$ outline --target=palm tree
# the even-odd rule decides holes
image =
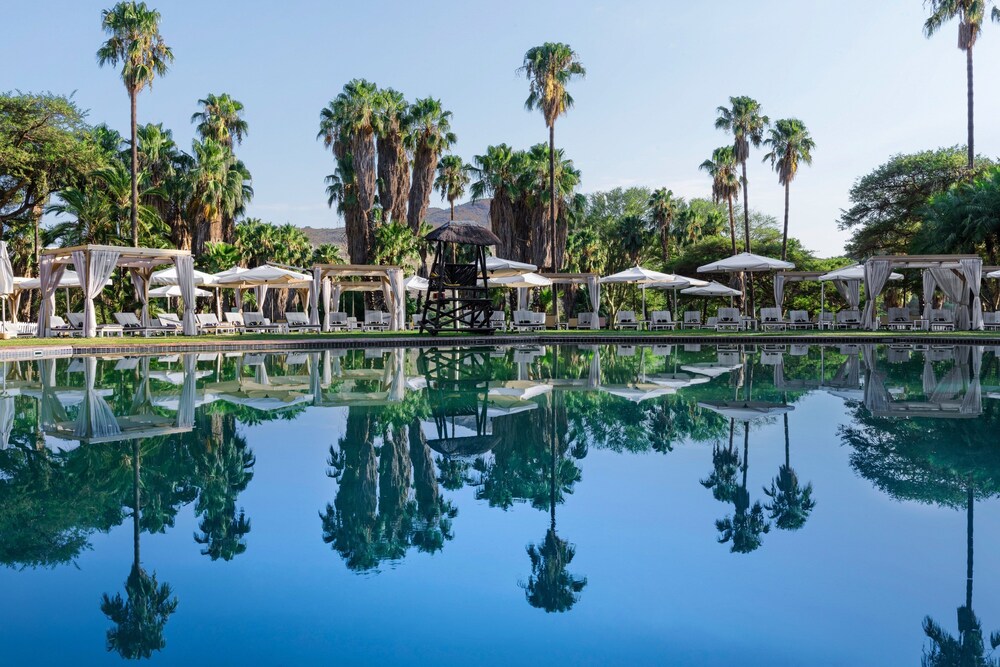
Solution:
[[[812,486],[809,482],[804,487],[800,487],[797,475],[790,465],[790,452],[788,422],[788,416],[786,412],[783,416],[784,422],[785,446],[785,463],[780,467],[778,476],[773,479],[770,489],[765,488],[764,492],[772,500],[764,506],[770,513],[770,517],[779,529],[788,530],[797,530],[804,525],[815,505],[812,495]]]
[[[505,144],[500,144],[495,146],[488,146],[485,154],[474,156],[474,165],[470,170],[475,179],[472,183],[470,191],[472,202],[487,197],[491,198],[489,213],[492,231],[497,235],[501,242],[497,249],[500,256],[517,260],[515,249],[524,245],[523,240],[519,239],[516,230],[517,222],[514,218],[514,201],[517,196],[517,171],[518,153]]]
[[[412,177],[408,197],[407,223],[416,234],[424,221],[432,192],[437,164],[441,155],[455,143],[457,137],[451,130],[450,122],[452,113],[442,108],[440,100],[431,98],[417,99],[409,110],[408,123],[411,129],[408,138],[408,147],[413,153]]]
[[[458,155],[448,155],[443,157],[437,167],[437,177],[433,186],[440,192],[441,196],[449,202],[450,210],[450,220],[454,220],[454,201],[463,196],[471,180],[470,173],[471,168]]]
[[[931,14],[924,23],[924,33],[929,38],[953,18],[959,18],[958,48],[966,52],[967,86],[967,140],[968,166],[971,170],[974,165],[974,113],[973,90],[973,48],[980,32],[985,15],[985,10],[988,0],[926,0],[925,4],[930,6]],[[999,16],[995,7],[992,14],[995,21]]]
[[[235,159],[230,151],[212,138],[194,142],[195,165],[190,173],[193,192],[189,219],[195,224],[194,245],[197,255],[201,252],[205,243],[225,240],[224,220],[233,219],[244,211],[246,203],[253,197],[253,190],[250,184],[250,174],[241,161]]]
[[[741,182],[743,191],[744,238],[745,252],[751,252],[748,193],[746,170],[746,163],[749,156],[750,146],[759,147],[763,139],[764,130],[769,126],[769,118],[761,113],[761,108],[758,102],[747,96],[730,97],[730,108],[721,106],[717,108],[718,116],[715,122],[715,127],[732,133],[734,138],[733,150],[735,160],[740,164],[742,172]]]
[[[130,121],[131,153],[131,217],[133,246],[138,246],[139,240],[138,211],[138,185],[137,96],[144,88],[151,85],[155,77],[164,75],[173,59],[173,52],[165,43],[159,32],[160,13],[148,8],[145,3],[132,1],[120,2],[111,9],[102,11],[102,27],[110,38],[96,51],[99,65],[122,63],[121,75],[130,99],[131,115]]]
[[[242,115],[244,108],[242,103],[234,99],[227,92],[220,95],[209,94],[206,98],[198,100],[198,104],[202,107],[201,111],[194,113],[191,117],[191,122],[197,123],[196,129],[203,139],[212,139],[231,150],[242,141],[248,132],[248,125]]]
[[[670,226],[677,214],[683,202],[681,198],[675,198],[672,191],[665,188],[659,188],[652,193],[648,200],[649,214],[651,221],[659,233],[662,252],[664,262],[668,262],[670,258],[669,248]]]
[[[553,271],[558,271],[556,246],[557,232],[555,161],[554,128],[556,120],[573,106],[574,100],[565,88],[574,77],[584,77],[586,72],[577,55],[568,44],[547,42],[543,45],[531,48],[525,54],[521,70],[529,81],[529,95],[525,103],[526,110],[540,109],[549,130],[549,220],[551,227],[551,261],[549,265]]]
[[[734,213],[734,200],[740,193],[740,180],[736,170],[737,165],[734,148],[730,145],[714,149],[711,159],[704,161],[699,168],[707,172],[713,179],[712,193],[714,202],[726,201],[728,206],[730,232],[733,255],[737,254],[737,246]]]
[[[770,147],[770,151],[764,158],[765,162],[769,161],[778,175],[779,183],[785,188],[784,222],[781,259],[785,260],[787,256],[787,249],[789,210],[789,197],[790,183],[795,179],[800,162],[810,166],[812,162],[812,151],[815,147],[815,143],[802,121],[794,118],[777,120],[763,143]]]
[[[389,88],[378,91],[376,110],[373,120],[376,137],[377,167],[377,179],[379,203],[383,211],[387,212],[391,221],[402,221],[406,220],[407,198],[410,186],[409,160],[405,145],[408,132],[408,111],[409,107],[401,92]]]
[[[368,263],[375,221],[372,214],[376,193],[374,130],[374,120],[378,102],[378,90],[375,84],[363,79],[356,79],[347,83],[341,93],[322,111],[318,137],[323,139],[325,146],[331,148],[340,168],[342,177],[346,177],[345,186],[353,190],[352,196],[345,204],[344,212],[349,252],[353,263]],[[344,166],[348,159],[350,166]]]

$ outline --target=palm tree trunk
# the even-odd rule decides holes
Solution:
[[[788,224],[789,224],[789,200],[790,182],[785,182],[784,223],[781,260],[785,261],[787,256]]]
[[[971,170],[974,166],[974,103],[973,70],[973,53],[971,45],[966,49],[967,65],[967,94],[968,154],[968,166]]]
[[[131,208],[130,215],[133,246],[138,248],[139,244],[137,212],[138,202],[138,159],[137,136],[137,92],[133,89],[129,90],[131,113],[130,129],[131,135]]]
[[[450,220],[454,222],[455,216],[455,208],[454,201],[452,198],[450,201],[449,199],[450,209]]]
[[[742,175],[742,187],[744,203],[744,232],[745,236],[744,243],[745,252],[750,253],[751,248],[748,197],[748,182],[746,172],[746,160],[741,161]],[[755,313],[755,298],[752,272],[748,277],[748,296],[749,308],[747,313],[750,317],[754,317]]]
[[[134,567],[138,568],[140,564],[140,451],[141,439],[135,439],[133,442],[133,500],[134,504],[133,519],[133,529]]]
[[[557,227],[556,212],[556,185],[554,179],[555,148],[554,145],[554,123],[549,126],[549,153],[550,163],[549,167],[550,197],[549,208],[551,227],[551,236],[552,268],[553,272],[558,272],[559,268],[557,264],[557,236],[556,231]],[[555,324],[559,319],[558,312],[558,300],[556,297],[555,287],[553,286],[553,312]]]
[[[966,594],[966,606],[971,612],[972,606],[973,580],[974,532],[974,492],[970,480],[967,491],[967,571]]]
[[[790,451],[789,428],[788,415],[786,411],[783,416],[784,424],[785,457],[785,464],[786,468],[790,467]]]
[[[727,198],[728,203],[730,231],[731,235],[732,252],[733,256],[737,254],[737,245],[735,227],[734,211],[733,198],[731,194]]]

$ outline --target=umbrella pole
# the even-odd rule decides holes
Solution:
[[[646,318],[646,292],[645,287],[641,288],[642,296],[642,319],[645,320]]]
[[[825,314],[825,281],[821,281],[821,305],[820,324],[822,324],[823,318]]]

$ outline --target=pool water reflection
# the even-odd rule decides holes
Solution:
[[[450,663],[530,664],[555,658],[579,664],[918,664],[952,664],[956,655],[989,657],[1000,638],[1000,578],[992,563],[1000,536],[974,527],[996,525],[1000,490],[997,354],[981,347],[724,347],[659,345],[357,350],[56,359],[4,364],[0,409],[0,551],[5,664],[101,664],[140,657],[177,665],[220,655],[226,664]]]

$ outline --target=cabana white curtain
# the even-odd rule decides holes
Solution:
[[[933,272],[928,269],[922,272],[922,281],[924,305],[923,319],[930,321],[931,311],[933,307],[933,297],[937,284]]]
[[[880,260],[870,259],[864,266],[864,279],[866,294],[866,303],[862,320],[862,326],[871,330],[878,330],[878,319],[876,313],[876,303],[891,273],[891,263],[887,260]]]
[[[197,329],[194,310],[195,306],[195,295],[193,259],[192,255],[180,255],[174,257],[174,263],[177,270],[178,280],[183,302],[183,333],[190,336],[197,335]]]
[[[89,262],[87,252],[80,250],[73,251],[71,255],[76,272],[80,278],[84,296],[84,319],[83,336],[88,337],[96,336],[97,327],[96,316],[93,300],[99,295],[105,283],[110,277],[116,266],[121,253],[115,250],[94,250],[89,251]]]
[[[322,276],[322,270],[319,268],[313,268],[313,285],[309,295],[309,309],[310,307],[309,321],[311,325],[320,325],[319,308],[319,296],[321,287],[325,290],[325,282]]]
[[[860,281],[854,280],[833,280],[834,285],[841,297],[845,299],[850,309],[855,310],[859,308],[860,302]]]
[[[956,304],[955,313],[955,325],[957,329],[969,329],[968,300],[967,296],[968,290],[964,279],[951,270],[942,268],[927,269],[933,276],[937,284],[949,299]]]
[[[150,318],[148,305],[151,269],[135,268],[130,268],[129,273],[132,282],[141,305],[141,322],[144,327],[150,326]]]
[[[330,319],[331,309],[331,298],[332,282],[328,279],[322,280],[322,296],[324,307],[322,326],[322,331],[329,331],[331,318]]]
[[[96,377],[97,357],[89,356],[84,358],[84,373],[86,386],[83,403],[80,408],[74,428],[74,435],[81,438],[96,438],[117,435],[121,433],[121,428],[112,410],[108,404],[95,388]],[[99,280],[98,285],[102,285],[107,278]],[[78,272],[82,273],[78,267]]]
[[[39,337],[51,337],[51,327],[50,318],[55,312],[55,294],[62,279],[66,266],[65,264],[54,264],[52,256],[42,256],[40,260],[39,273],[41,293],[41,301],[39,317]]]
[[[587,276],[586,284],[590,300],[592,311],[594,315],[591,321],[591,329],[600,329],[599,315],[600,301],[600,284],[598,276]]]
[[[197,358],[195,354],[185,354],[183,358],[184,377],[177,414],[177,427],[193,427],[195,419],[197,367],[196,366]]]
[[[982,305],[980,295],[982,272],[982,261],[979,259],[962,259],[959,261],[965,282],[968,286],[972,296],[970,308],[970,323],[971,329],[978,330],[983,329]]]
[[[777,308],[782,309],[783,303],[785,277],[777,273],[774,277],[774,294],[775,304]]]
[[[402,269],[393,269],[388,271],[388,282],[390,289],[392,298],[391,303],[391,329],[397,331],[405,329],[406,313],[406,297],[403,273]]]

